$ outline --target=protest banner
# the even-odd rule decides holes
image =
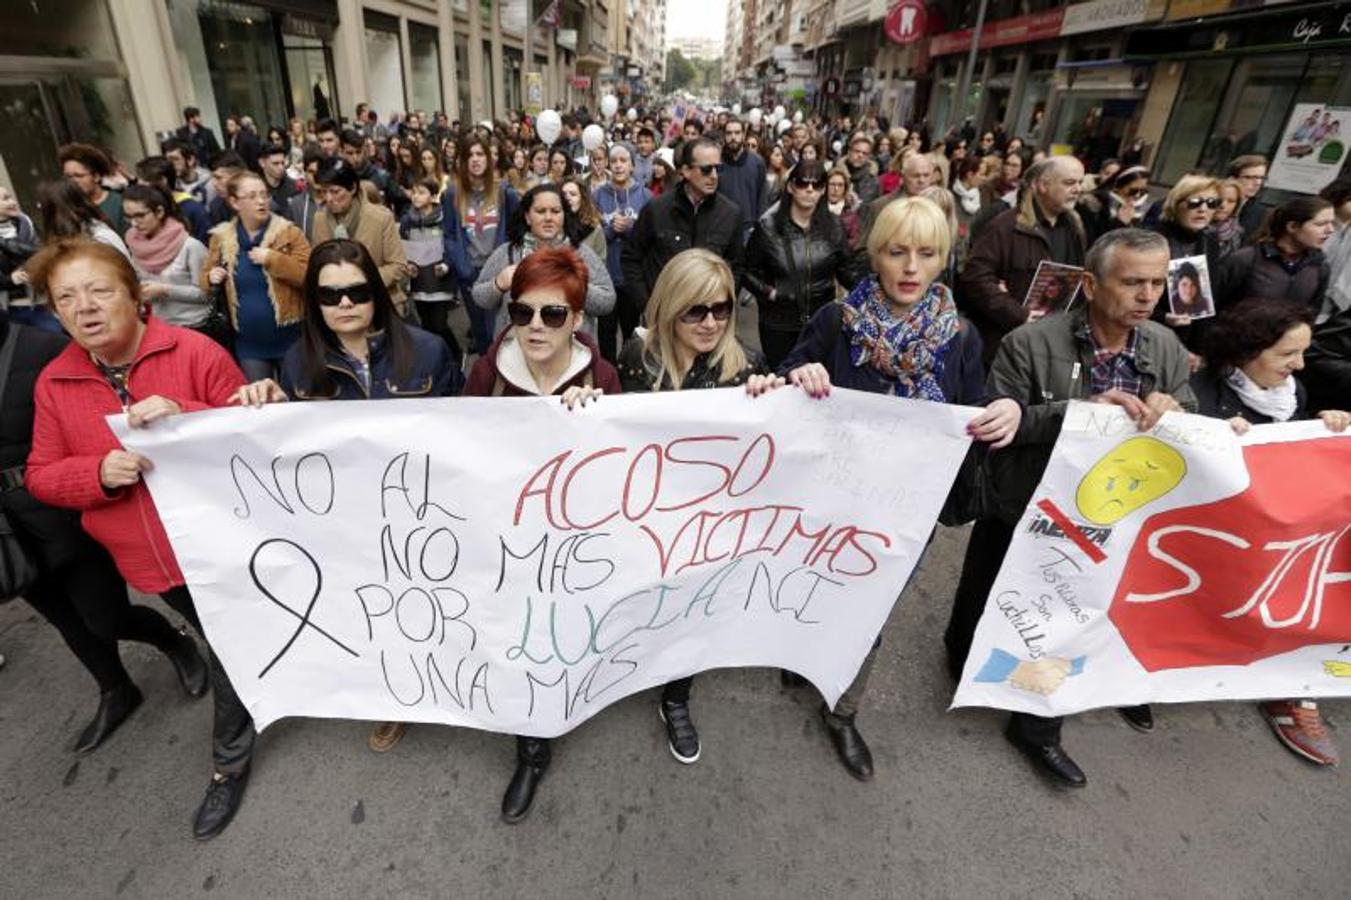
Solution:
[[[820,401],[788,388],[754,400],[731,389],[608,397],[570,413],[554,398],[401,400],[397,402],[298,403],[182,415],[135,432],[113,416],[119,439],[155,464],[146,479],[200,613],[208,637],[259,727],[291,715],[454,724],[538,736],[560,735],[623,696],[707,669],[730,666],[780,666],[808,677],[832,704],[849,685],[921,554],[969,443],[964,427],[973,409],[838,390]]]
[[[1170,413],[1144,434],[1116,406],[1073,402],[1041,483],[1020,522],[981,620],[953,706],[989,706],[1042,715],[1063,715],[1092,708],[1156,702],[1351,695],[1351,478],[1351,434],[1334,435],[1319,421],[1257,426],[1240,438],[1224,420]]]

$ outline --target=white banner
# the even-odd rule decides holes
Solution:
[[[609,397],[570,414],[553,398],[303,403],[182,415],[135,433],[113,419],[120,440],[155,463],[147,481],[212,644],[260,728],[284,716],[435,722],[541,736],[565,733],[620,697],[713,667],[778,666],[809,677],[831,704],[848,687],[924,548],[969,442],[963,429],[975,410],[839,390],[820,402],[787,388],[753,401],[739,389]]]
[[[1224,420],[1168,413],[1153,431],[1141,434],[1118,407],[1072,402],[1047,470],[1018,527],[981,619],[954,706],[989,706],[1043,715],[1063,715],[1092,708],[1160,702],[1351,695],[1351,465],[1351,434],[1332,435],[1320,421],[1257,426],[1240,439]]]

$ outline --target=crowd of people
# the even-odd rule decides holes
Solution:
[[[192,597],[142,477],[153,462],[121,446],[103,418],[125,412],[131,426],[228,404],[421,397],[555,396],[570,409],[606,394],[739,387],[754,397],[790,385],[820,398],[836,387],[983,408],[969,424],[980,488],[958,484],[944,523],[974,523],[944,640],[952,675],[959,678],[990,589],[1073,398],[1119,405],[1143,431],[1170,410],[1222,417],[1236,429],[1315,416],[1342,432],[1351,385],[1351,179],[1340,177],[1319,194],[1266,204],[1262,156],[1234,158],[1225,177],[1192,172],[1161,194],[1138,158],[1105,161],[1090,176],[1076,156],[1051,156],[1027,138],[956,128],[936,142],[925,131],[843,119],[634,110],[610,121],[566,114],[556,139],[542,142],[529,115],[474,126],[412,111],[385,122],[363,104],[351,122],[293,120],[260,133],[247,116],[229,118],[224,148],[193,107],[155,155],[129,164],[88,143],[60,148],[60,178],[35,185],[36,223],[0,185],[0,485],[4,514],[35,568],[21,593],[56,629],[98,686],[99,704],[74,749],[91,753],[144,701],[117,654],[118,640],[145,641],[166,654],[188,696],[213,695],[212,777],[192,825],[199,840],[221,833],[241,805],[255,743],[252,723],[214,654],[127,593],[157,594],[201,634]],[[845,770],[865,781],[874,763],[857,721],[880,636],[847,692],[819,715]],[[1006,735],[1055,784],[1081,787],[1087,779],[1061,743],[1061,720],[1013,714]],[[1316,763],[1335,764],[1338,752],[1310,699],[1263,702],[1261,712],[1287,747]],[[522,736],[501,811],[508,823],[524,819],[552,758],[551,741]],[[664,686],[657,704],[673,757],[687,765],[701,758],[688,678]],[[1029,302],[1046,263],[1082,273],[1060,306]],[[368,741],[380,753],[397,746],[404,724],[378,724]],[[1154,714],[1147,706],[1120,710],[1132,728],[1150,731]],[[1203,288],[1198,257],[1207,271],[1213,307],[1187,306]],[[1176,308],[1164,297],[1172,275],[1184,295]],[[759,329],[737,329],[753,308]]]

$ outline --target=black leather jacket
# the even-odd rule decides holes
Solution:
[[[705,200],[695,209],[684,186],[678,185],[650,202],[641,211],[632,236],[621,250],[624,290],[635,309],[644,310],[651,291],[662,269],[669,260],[679,253],[694,248],[707,249],[726,259],[739,283],[741,273],[743,216],[738,206],[722,194],[715,194]]]
[[[768,211],[756,223],[747,248],[743,273],[744,286],[755,295],[759,304],[759,321],[762,328],[799,331],[816,311],[834,299],[836,282],[847,290],[852,288],[855,278],[842,227],[836,218],[821,206],[806,231],[794,224],[786,207],[781,205]]]

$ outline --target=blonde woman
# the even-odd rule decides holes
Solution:
[[[1207,175],[1189,174],[1182,177],[1168,194],[1163,204],[1161,218],[1154,229],[1168,240],[1171,260],[1200,256],[1206,257],[1209,273],[1217,273],[1220,256],[1218,240],[1209,228],[1221,204],[1219,180]],[[1164,300],[1155,307],[1154,319],[1165,323],[1177,330],[1179,336],[1193,353],[1194,370],[1199,363],[1199,335],[1190,328],[1192,317],[1185,315],[1172,315],[1168,301]]]
[[[986,407],[966,426],[970,436],[997,449],[1007,446],[1018,431],[1022,409],[1014,399],[988,399],[981,359],[981,341],[973,325],[958,315],[951,291],[937,280],[950,254],[952,229],[948,216],[928,198],[898,199],[882,208],[866,241],[872,270],[842,303],[829,304],[813,315],[799,342],[779,368],[782,376],[756,376],[748,380],[747,393],[755,396],[791,383],[814,397],[827,397],[834,386],[915,399]],[[832,710],[822,704],[820,714],[840,761],[852,776],[864,782],[873,777],[872,755],[854,721],[880,646],[880,635],[854,680]]]
[[[768,372],[759,354],[744,347],[736,336],[736,287],[730,268],[721,257],[705,249],[690,249],[675,256],[665,265],[653,288],[645,311],[649,329],[632,337],[621,350],[618,369],[624,393],[716,388],[743,385],[754,375]],[[690,765],[699,759],[701,749],[698,734],[691,720],[688,703],[693,680],[693,675],[665,685],[658,710],[666,729],[669,750],[677,761]]]
[[[1220,207],[1216,211],[1210,229],[1216,240],[1219,254],[1222,259],[1233,251],[1243,246],[1245,234],[1238,218],[1243,199],[1242,186],[1236,179],[1229,178],[1219,182]]]

